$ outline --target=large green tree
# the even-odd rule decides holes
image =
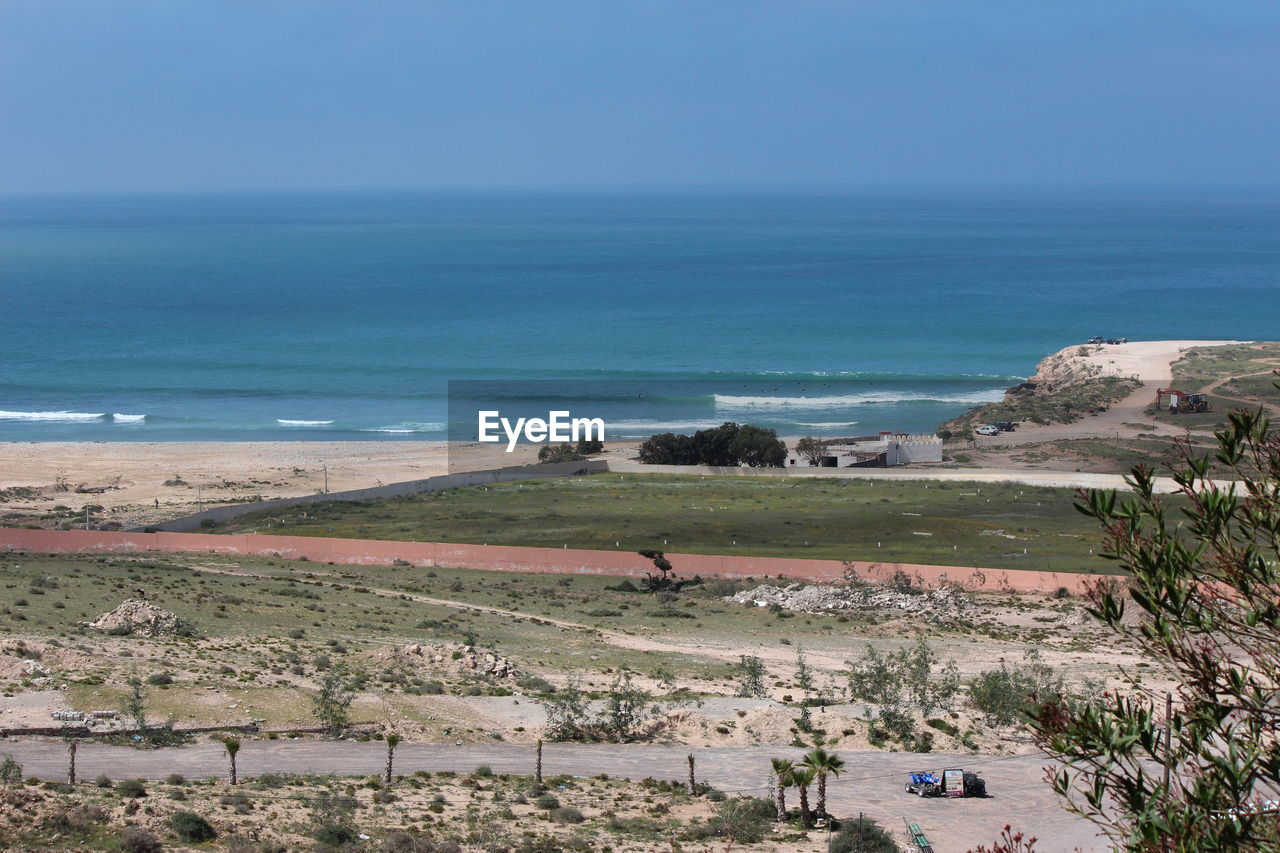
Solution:
[[[1118,561],[1131,577],[1116,583],[1100,584],[1091,592],[1091,610],[1109,629],[1139,647],[1148,659],[1168,670],[1177,685],[1166,720],[1166,695],[1148,690],[1106,694],[1100,703],[1081,704],[1044,697],[1032,721],[1041,748],[1057,761],[1051,781],[1071,809],[1091,820],[1122,850],[1189,853],[1280,850],[1275,801],[1280,800],[1280,698],[1280,438],[1260,412],[1231,412],[1228,427],[1217,435],[1216,462],[1231,475],[1229,484],[1209,479],[1210,458],[1195,455],[1188,444],[1172,474],[1179,494],[1172,498],[1158,494],[1154,473],[1140,466],[1129,477],[1133,495],[1121,500],[1114,492],[1091,492],[1080,508],[1104,525],[1108,556]]]

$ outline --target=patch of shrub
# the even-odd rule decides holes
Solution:
[[[124,797],[133,799],[146,797],[148,793],[146,789],[144,781],[140,779],[132,779],[122,781],[116,785],[116,791]]]
[[[828,850],[832,853],[899,853],[900,848],[889,833],[871,819],[851,819],[845,822],[835,834],[831,837]]]
[[[180,811],[173,814],[170,819],[170,825],[175,834],[183,841],[194,843],[201,843],[216,838],[217,834],[213,827],[206,819],[199,815],[188,811]]]
[[[143,827],[129,826],[123,831],[120,838],[120,848],[127,853],[160,853],[163,849],[162,845],[151,831]]]
[[[536,808],[546,810],[553,810],[560,807],[560,802],[554,795],[547,793],[539,796],[532,801]]]
[[[555,823],[562,824],[579,824],[585,821],[585,817],[580,810],[574,807],[560,807],[552,809],[550,813],[551,818]]]

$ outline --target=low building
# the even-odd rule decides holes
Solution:
[[[943,462],[942,440],[934,435],[914,434],[886,431],[877,435],[824,440],[828,453],[816,463],[822,467],[893,467],[912,463]],[[813,464],[806,460],[793,458],[791,465]]]

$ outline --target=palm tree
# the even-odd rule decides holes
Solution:
[[[223,743],[228,757],[229,767],[230,784],[234,785],[238,784],[236,760],[236,756],[240,748],[241,744],[239,739],[231,737],[223,738]]]
[[[808,788],[814,781],[817,775],[811,767],[801,765],[794,768],[791,775],[792,783],[798,790],[801,808],[802,827],[807,828],[811,825],[811,813],[808,798]]]
[[[76,785],[76,758],[78,746],[78,742],[74,737],[68,736],[66,740],[68,751],[68,762],[67,783],[70,785]]]
[[[392,779],[392,772],[394,756],[394,751],[401,741],[401,737],[397,734],[391,733],[386,736],[387,751],[387,755],[384,774],[384,784],[390,786]]]
[[[844,760],[834,753],[830,753],[820,747],[816,747],[805,755],[802,761],[802,766],[811,769],[817,776],[817,812],[822,818],[827,818],[826,805],[826,783],[828,775],[837,776],[841,773],[844,767]]]
[[[789,760],[776,758],[771,760],[772,771],[776,780],[775,799],[778,822],[785,822],[787,818],[787,810],[785,800],[785,789],[793,784],[794,763]]]

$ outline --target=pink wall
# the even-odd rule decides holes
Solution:
[[[162,552],[196,552],[266,556],[322,562],[387,565],[401,559],[419,567],[448,567],[516,572],[593,574],[641,576],[652,569],[652,563],[634,552],[582,550],[263,535],[229,535],[186,533],[134,533],[73,530],[59,531],[0,528],[0,549],[47,553]],[[1099,575],[873,562],[851,562],[858,576],[873,581],[887,580],[900,569],[924,586],[935,586],[948,581],[973,589],[1021,592],[1050,592],[1064,586],[1073,593],[1083,592]],[[840,561],[682,554],[669,555],[678,575],[735,578],[771,576],[798,580],[831,581],[842,579],[846,565]]]

